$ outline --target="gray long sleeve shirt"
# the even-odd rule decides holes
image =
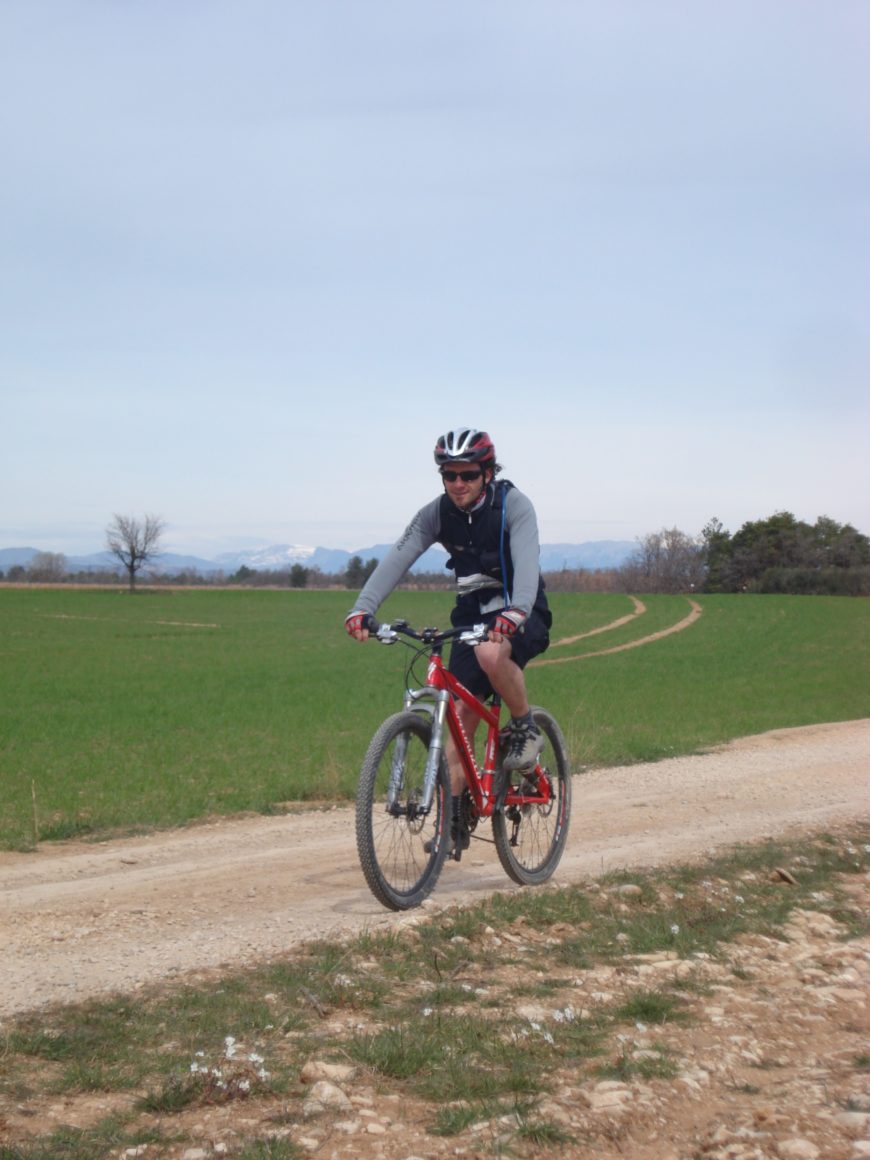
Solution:
[[[374,615],[381,604],[392,592],[410,568],[425,551],[440,540],[440,517],[442,500],[440,496],[417,512],[400,538],[375,569],[357,598],[353,611]],[[510,546],[513,569],[513,590],[509,595],[509,604],[529,614],[537,596],[540,574],[540,550],[536,513],[530,500],[513,486],[505,492],[505,527],[510,537]],[[456,572],[457,590],[461,592],[477,586],[478,577],[464,577]],[[493,608],[504,606],[500,587]]]

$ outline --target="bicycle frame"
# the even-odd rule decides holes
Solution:
[[[533,792],[518,792],[508,785],[506,794],[496,783],[497,779],[501,701],[498,695],[493,696],[491,707],[472,694],[445,666],[441,653],[445,638],[459,633],[441,633],[438,640],[425,640],[430,648],[425,687],[406,691],[405,708],[410,709],[420,706],[430,712],[433,719],[432,738],[426,764],[421,812],[429,812],[434,796],[438,770],[443,754],[445,722],[462,765],[468,789],[477,817],[489,817],[498,808],[509,806],[546,805],[551,799],[551,786],[546,778],[530,778],[538,784]],[[463,702],[487,728],[483,767],[479,766],[470,740],[459,717],[457,702]],[[401,778],[403,755],[398,755],[396,774]],[[431,707],[425,705],[426,700],[433,703]]]
[[[425,688],[407,691],[405,706],[411,708],[427,700],[433,701],[433,734],[426,769],[423,808],[428,809],[431,805],[438,767],[443,751],[445,722],[458,754],[465,774],[467,786],[479,816],[487,816],[493,812],[493,782],[497,760],[500,708],[498,699],[491,709],[471,694],[446,668],[440,655],[436,654],[430,657]],[[456,705],[456,698],[467,706],[488,726],[483,769],[479,767],[469,738],[460,720]]]
[[[422,904],[434,887],[447,857],[458,862],[483,817],[490,819],[492,834],[490,841],[507,876],[521,886],[541,885],[553,875],[565,847],[571,803],[571,779],[568,753],[558,723],[544,707],[534,706],[531,712],[544,740],[536,763],[506,771],[505,730],[500,730],[501,698],[480,699],[458,680],[442,659],[443,646],[452,639],[474,648],[489,640],[487,625],[416,631],[404,620],[381,626],[371,616],[365,628],[383,644],[404,643],[414,654],[406,669],[403,709],[388,716],[374,733],[361,767],[356,806],[356,838],[362,872],[376,899],[392,910],[405,910]],[[487,732],[476,747],[472,743],[481,721]],[[418,663],[427,666],[424,680],[415,675]],[[445,744],[449,749],[452,776],[448,778]]]

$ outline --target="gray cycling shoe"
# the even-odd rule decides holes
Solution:
[[[545,744],[545,738],[534,722],[512,723],[506,745],[506,753],[501,767],[508,772],[533,768]]]

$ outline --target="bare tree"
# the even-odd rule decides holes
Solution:
[[[159,517],[152,515],[146,515],[143,522],[132,516],[123,516],[116,513],[106,531],[108,549],[114,554],[123,565],[128,573],[130,594],[134,592],[137,572],[148,562],[158,554],[160,537],[165,529],[165,522]]]
[[[624,589],[652,593],[676,593],[701,590],[704,580],[704,560],[700,542],[675,527],[645,536],[632,556],[619,570]]]
[[[34,582],[43,583],[56,583],[64,580],[67,572],[67,559],[62,553],[38,552],[32,558],[27,570],[29,579]]]

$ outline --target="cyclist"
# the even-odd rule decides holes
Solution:
[[[503,768],[510,772],[533,766],[545,742],[531,715],[523,671],[527,661],[547,649],[552,620],[540,571],[537,520],[531,501],[507,480],[495,480],[501,470],[492,440],[485,431],[461,426],[437,438],[434,454],[445,492],[418,511],[406,530],[370,576],[345,621],[346,631],[359,642],[368,639],[370,620],[416,560],[436,542],[450,554],[446,565],[455,572],[457,598],[451,617],[453,625],[489,624],[489,639],[476,647],[454,641],[448,666],[460,682],[481,700],[498,692],[511,715],[507,729]],[[460,851],[469,845],[467,829],[462,823],[462,796],[465,786],[464,773],[453,743],[446,746],[453,796],[453,842]],[[457,711],[469,737],[473,737],[478,719],[460,703]]]

